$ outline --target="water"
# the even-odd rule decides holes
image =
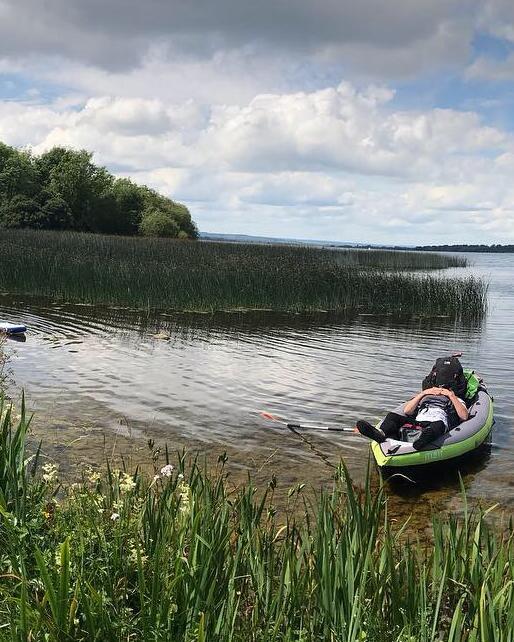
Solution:
[[[0,317],[29,326],[26,343],[8,342],[13,394],[23,386],[31,409],[35,410],[34,436],[43,437],[47,454],[71,468],[85,461],[96,461],[115,450],[132,449],[132,456],[144,458],[145,442],[150,438],[173,449],[187,448],[214,455],[227,451],[236,469],[249,470],[260,480],[276,473],[283,488],[299,480],[318,486],[329,481],[332,473],[321,453],[333,464],[343,457],[355,479],[364,478],[369,453],[367,442],[359,436],[341,433],[308,433],[312,448],[292,433],[261,420],[258,411],[267,410],[293,420],[352,426],[357,418],[375,419],[416,392],[436,357],[451,351],[463,350],[463,365],[473,367],[483,376],[496,400],[492,455],[469,470],[464,479],[470,496],[514,507],[513,432],[514,404],[511,395],[514,366],[513,293],[514,255],[472,254],[470,271],[490,280],[490,311],[481,324],[461,325],[444,318],[397,320],[392,317],[276,314],[160,315],[156,319],[124,310],[47,303],[27,298],[0,297]],[[412,492],[399,491],[398,507],[435,506],[451,509],[458,507],[458,479],[435,480],[432,489]]]

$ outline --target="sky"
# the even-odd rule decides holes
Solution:
[[[251,0],[0,0],[0,141],[38,153],[57,145],[90,150],[97,162],[117,174],[151,186],[188,206],[201,231],[386,244],[479,243],[514,243],[514,1],[503,0]]]

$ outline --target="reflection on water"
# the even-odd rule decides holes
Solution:
[[[320,450],[335,464],[342,455],[356,480],[364,477],[369,453],[365,439],[346,433],[309,433],[314,451],[291,433],[264,423],[257,414],[264,409],[293,420],[304,420],[351,426],[358,416],[373,420],[414,393],[436,357],[449,351],[463,350],[465,366],[475,367],[485,378],[496,399],[496,420],[491,457],[468,470],[466,485],[471,496],[509,503],[514,502],[514,475],[511,468],[513,404],[510,397],[514,335],[510,321],[514,312],[514,298],[511,287],[514,259],[508,255],[472,255],[473,271],[490,279],[490,312],[482,324],[460,324],[443,317],[427,318],[424,313],[411,319],[366,315],[340,316],[328,314],[300,315],[271,314],[163,315],[154,318],[124,310],[64,305],[6,296],[0,297],[0,317],[27,324],[29,330],[25,344],[9,343],[14,381],[25,388],[30,404],[36,411],[36,433],[50,432],[63,457],[71,450],[82,458],[104,452],[104,436],[141,441],[149,437],[172,446],[194,448],[209,453],[227,450],[237,466],[248,466],[266,476],[278,471],[284,484],[306,479],[316,485],[330,480],[331,470],[314,452]],[[404,505],[426,506],[434,502],[452,506],[458,491],[458,478],[423,491],[397,492]],[[73,444],[66,451],[61,444]]]

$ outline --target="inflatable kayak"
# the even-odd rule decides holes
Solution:
[[[3,333],[9,335],[23,334],[27,331],[26,325],[9,323],[9,322],[0,321],[0,333]]]
[[[385,471],[398,472],[402,469],[458,458],[475,450],[484,444],[490,435],[494,423],[493,412],[493,399],[488,393],[482,381],[470,370],[464,370],[468,385],[465,399],[468,406],[469,418],[427,446],[423,450],[417,451],[413,448],[412,443],[417,438],[416,431],[403,430],[405,440],[389,438],[382,443],[372,442],[371,446],[374,457],[379,467]],[[403,404],[393,411],[399,414],[403,414]]]

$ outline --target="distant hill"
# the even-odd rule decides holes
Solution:
[[[304,240],[298,239],[275,237],[268,237],[238,234],[222,234],[216,233],[200,232],[199,236],[200,240],[231,242],[244,243],[270,244],[305,245],[310,245],[328,247],[379,247],[366,244],[364,245],[356,243],[339,241],[331,241],[311,239]]]
[[[443,245],[427,245],[421,246],[405,245],[371,244],[357,243],[345,241],[332,241],[312,239],[298,239],[278,237],[269,237],[238,234],[227,234],[200,232],[199,239],[202,240],[241,243],[270,244],[306,245],[321,247],[359,248],[401,250],[407,250],[447,252],[457,252],[514,253],[514,245],[502,245],[498,244],[486,245],[469,245],[465,244]]]

